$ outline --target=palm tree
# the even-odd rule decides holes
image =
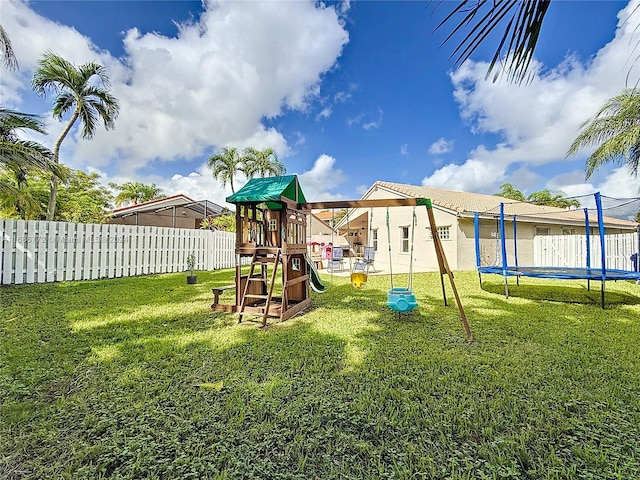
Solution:
[[[569,199],[565,198],[563,193],[558,193],[554,194],[548,189],[537,191],[525,196],[523,192],[517,189],[511,183],[506,183],[500,186],[500,190],[497,195],[518,201],[525,202],[529,202],[540,205],[552,206],[561,208],[576,207],[580,207],[580,202],[575,199]]]
[[[10,70],[18,70],[18,65],[17,60],[12,47],[11,41],[7,33],[4,28],[0,24],[0,57],[2,57],[2,64]]]
[[[451,56],[456,58],[456,65],[460,65],[471,56],[489,35],[505,22],[506,26],[488,69],[487,78],[496,66],[506,60],[505,71],[509,80],[519,83],[526,79],[528,70],[539,36],[542,24],[551,0],[460,0],[456,5],[440,23],[437,29],[454,21],[454,26],[443,43],[447,42],[460,33],[463,28],[468,28],[469,32],[454,50]],[[499,75],[495,74],[493,80],[495,81]]]
[[[506,198],[524,202],[527,200],[523,192],[517,189],[510,183],[505,183],[500,186],[500,191],[496,194]]]
[[[212,172],[213,178],[220,182],[223,188],[229,183],[233,194],[235,192],[233,183],[233,179],[239,171],[242,171],[242,160],[238,153],[237,149],[233,147],[224,147],[220,153],[211,156],[208,160],[208,166],[212,168]]]
[[[47,52],[39,62],[32,82],[32,86],[35,92],[44,96],[48,90],[54,90],[57,96],[54,102],[53,117],[61,121],[66,113],[72,112],[70,117],[65,127],[54,144],[53,151],[54,160],[59,163],[59,153],[61,145],[75,123],[79,118],[82,125],[82,138],[89,139],[93,138],[100,118],[103,122],[104,126],[107,130],[114,128],[114,123],[119,111],[119,104],[117,100],[108,90],[110,85],[105,67],[91,61],[78,67],[52,52]],[[50,221],[54,217],[59,179],[55,176],[51,176],[51,188],[46,218]],[[93,82],[95,76],[100,80],[102,87],[96,86]]]
[[[621,94],[608,100],[592,119],[581,125],[582,131],[572,144],[567,153],[567,157],[577,154],[579,150],[585,147],[594,147],[595,149],[586,160],[586,175],[587,179],[598,169],[605,164],[614,163],[627,166],[632,175],[637,175],[640,162],[640,91],[633,89],[625,89]]]
[[[137,182],[126,182],[121,185],[110,183],[109,185],[116,190],[119,191],[114,200],[116,206],[119,207],[125,205],[133,205],[164,197],[164,195],[160,188],[153,184],[148,185]]]
[[[527,201],[534,203],[534,204],[550,206],[562,208],[576,207],[580,207],[580,202],[576,199],[568,199],[563,196],[565,195],[561,193],[553,194],[548,188],[540,191],[534,192],[527,196]]]
[[[24,192],[20,188],[24,183],[27,173],[31,170],[43,171],[65,179],[67,175],[67,169],[53,162],[53,153],[40,144],[33,141],[21,140],[18,135],[18,130],[29,130],[46,135],[43,122],[35,115],[20,112],[0,107],[0,171],[6,173],[11,180],[0,181],[0,191],[6,204],[7,198],[15,197],[16,201],[30,203],[29,199],[24,196]]]
[[[260,150],[250,147],[244,149],[242,160],[243,165],[242,169],[247,178],[274,176],[283,175],[286,171],[286,166],[279,161],[274,148],[267,148]]]

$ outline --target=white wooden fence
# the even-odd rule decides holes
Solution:
[[[195,270],[211,270],[235,267],[235,233],[226,232],[141,226],[82,224],[40,221],[0,220],[2,231],[2,243],[0,247],[0,284],[42,283],[60,281],[124,277],[149,274],[187,271],[186,258],[192,252],[196,257]]]
[[[586,242],[586,235],[539,235],[534,237],[534,266],[581,267],[586,267],[587,263]],[[638,252],[638,236],[635,232],[626,234],[619,234],[605,235],[605,260],[607,269],[633,270],[634,266],[630,256]],[[590,235],[590,266],[596,268],[601,268],[601,248],[599,235]]]

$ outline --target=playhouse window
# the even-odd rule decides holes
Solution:
[[[292,270],[295,271],[300,271],[301,269],[301,259],[299,258],[293,258],[292,261]]]
[[[270,219],[269,222],[269,231],[273,232],[278,230],[278,224],[277,219]]]

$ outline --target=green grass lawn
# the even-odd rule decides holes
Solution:
[[[230,283],[232,272],[198,272],[199,285],[186,285],[185,274],[0,288],[0,479],[194,478],[265,479],[279,478],[322,479],[524,478],[640,479],[640,286],[627,282],[607,283],[607,310],[599,308],[599,283],[588,293],[586,283],[525,279],[519,288],[512,284],[508,301],[502,294],[502,277],[485,276],[482,290],[473,271],[456,274],[457,284],[476,341],[466,342],[452,294],[449,307],[444,307],[438,274],[414,274],[414,288],[420,307],[400,317],[385,306],[388,277],[370,277],[365,290],[354,290],[345,278],[336,278],[326,294],[313,294],[313,304],[304,314],[262,330],[253,323],[237,324],[234,315],[211,312],[211,287]],[[406,285],[406,276],[395,276],[396,286]],[[198,386],[222,382],[222,389]]]

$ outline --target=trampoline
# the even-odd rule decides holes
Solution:
[[[481,286],[482,282],[481,274],[495,274],[504,276],[505,296],[509,296],[507,277],[527,277],[564,280],[592,280],[601,282],[601,307],[605,309],[605,282],[621,280],[640,280],[640,272],[617,269],[606,269],[605,232],[600,193],[594,194],[597,214],[601,256],[600,260],[601,266],[593,268],[590,264],[590,235],[586,233],[586,267],[531,266],[518,266],[517,247],[517,228],[516,215],[513,215],[513,235],[514,265],[508,265],[506,242],[504,204],[500,204],[499,224],[501,259],[502,265],[486,266],[481,266],[479,218],[479,212],[475,213],[474,220],[476,263]],[[590,232],[588,209],[585,208],[585,232]]]

